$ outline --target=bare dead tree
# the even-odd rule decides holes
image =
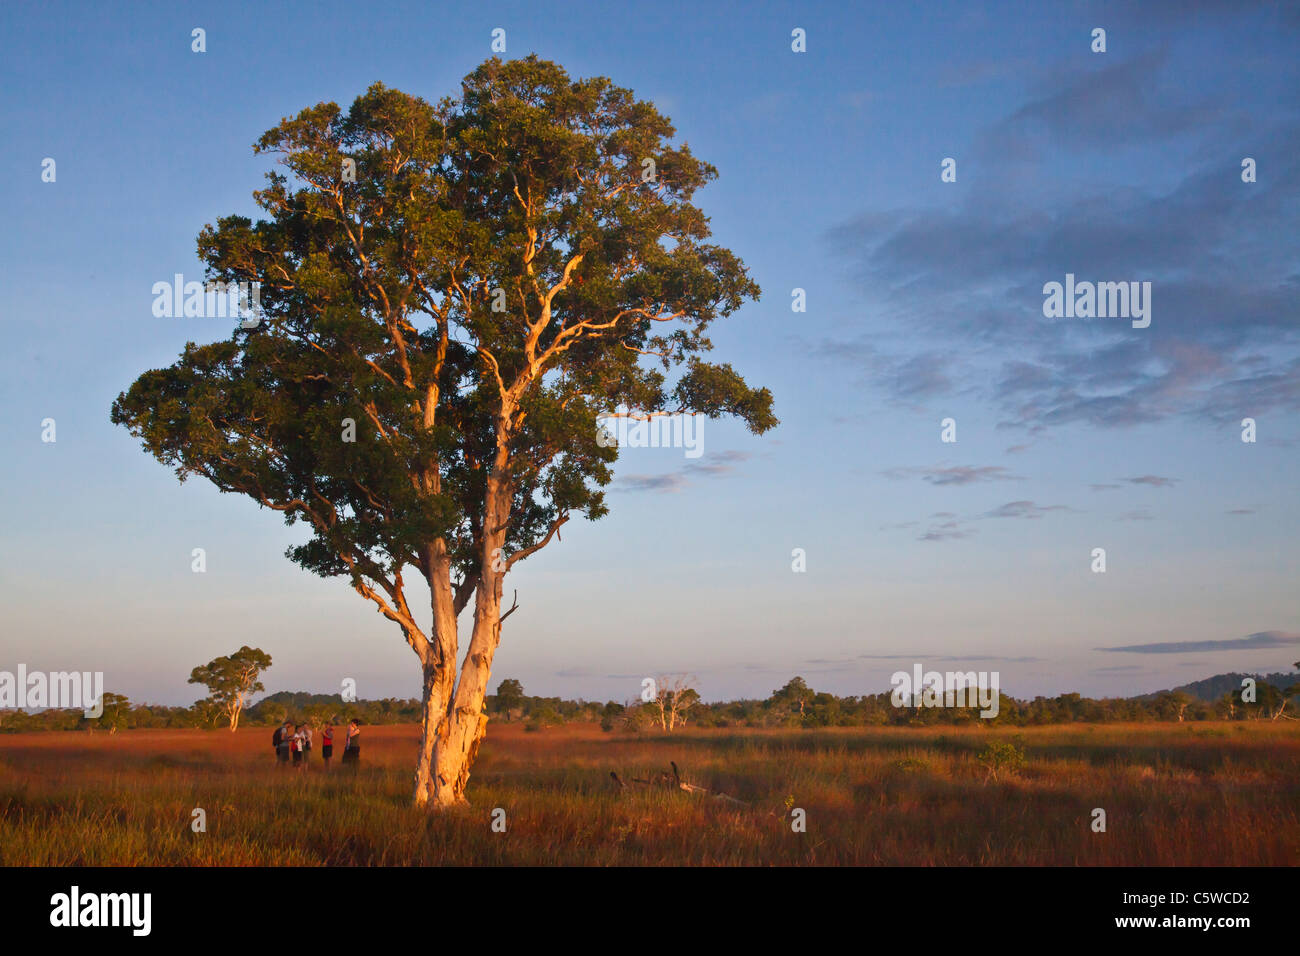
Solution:
[[[693,688],[694,678],[684,675],[661,675],[655,679],[655,695],[647,704],[664,732],[672,732],[679,724],[685,726],[687,712],[701,700],[699,693]]]

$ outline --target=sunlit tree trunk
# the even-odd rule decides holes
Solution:
[[[467,804],[465,796],[471,768],[488,723],[485,705],[494,655],[500,640],[502,588],[506,561],[504,546],[512,488],[494,475],[488,477],[480,575],[474,597],[474,620],[468,650],[457,681],[453,681],[456,665],[454,608],[434,633],[445,655],[426,668],[424,725],[416,783],[415,804],[443,808]],[[438,631],[449,628],[450,642]]]
[[[413,803],[417,806],[426,806],[432,794],[437,744],[447,731],[447,712],[454,688],[458,645],[456,608],[450,573],[451,564],[444,540],[437,540],[425,552],[433,616],[432,632],[422,654],[423,684],[422,734],[414,781]]]

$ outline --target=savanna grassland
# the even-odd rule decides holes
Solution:
[[[408,800],[418,729],[403,725],[366,727],[361,769],[323,768],[317,752],[305,772],[275,765],[268,729],[26,733],[0,736],[0,865],[640,865],[646,864],[1071,865],[1294,865],[1300,857],[1300,726],[1251,721],[985,729],[974,727],[799,730],[685,729],[670,736],[612,734],[582,723],[527,733],[519,724],[494,723],[482,748],[469,789],[470,809],[441,815],[412,810]],[[685,781],[745,801],[747,807],[675,789],[614,786],[610,770],[627,780],[655,777],[675,760]],[[989,744],[1011,743],[1022,756],[990,774]],[[806,810],[806,833],[792,832],[791,807]],[[1107,832],[1092,832],[1093,808],[1107,811]],[[492,832],[493,808],[505,809],[506,833]],[[207,832],[192,832],[193,809],[205,809]]]

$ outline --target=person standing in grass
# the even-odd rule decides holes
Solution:
[[[322,756],[326,770],[328,770],[333,751],[333,728],[332,724],[327,724],[322,733]]]
[[[308,764],[311,750],[312,749],[313,733],[310,724],[302,724],[302,759],[304,767]]]
[[[303,725],[297,724],[294,729],[291,740],[292,762],[295,767],[300,767],[302,759]]]
[[[360,746],[359,742],[360,730],[358,722],[354,717],[348,724],[343,761],[354,765],[359,762]]]
[[[283,724],[280,730],[277,742],[277,759],[280,764],[288,764],[290,757],[291,746],[292,740],[292,726],[290,722],[286,720]]]

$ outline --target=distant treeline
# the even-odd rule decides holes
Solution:
[[[1243,693],[1242,680],[1252,675],[1218,675],[1185,688],[1137,697],[1093,699],[1074,693],[1023,700],[1000,694],[996,717],[981,718],[977,707],[895,706],[889,693],[842,697],[814,690],[797,676],[766,699],[706,703],[693,688],[680,685],[648,702],[597,702],[528,696],[516,680],[503,680],[496,695],[486,697],[487,712],[497,721],[522,721],[530,731],[569,722],[599,722],[606,731],[670,730],[674,727],[785,727],[924,726],[980,723],[1019,726],[1070,723],[1279,719],[1295,717],[1293,703],[1300,694],[1295,674],[1255,675],[1255,693]],[[121,695],[106,694],[104,716],[87,720],[80,711],[51,709],[31,714],[21,711],[0,711],[0,732],[56,730],[147,728],[222,727],[223,717],[207,699],[188,707],[132,704]],[[338,696],[284,691],[270,695],[244,710],[240,725],[273,727],[287,720],[319,727],[331,722],[339,726],[355,719],[364,724],[417,723],[421,717],[420,700],[391,698],[345,702]],[[1214,699],[1200,699],[1208,687],[1227,688]]]

